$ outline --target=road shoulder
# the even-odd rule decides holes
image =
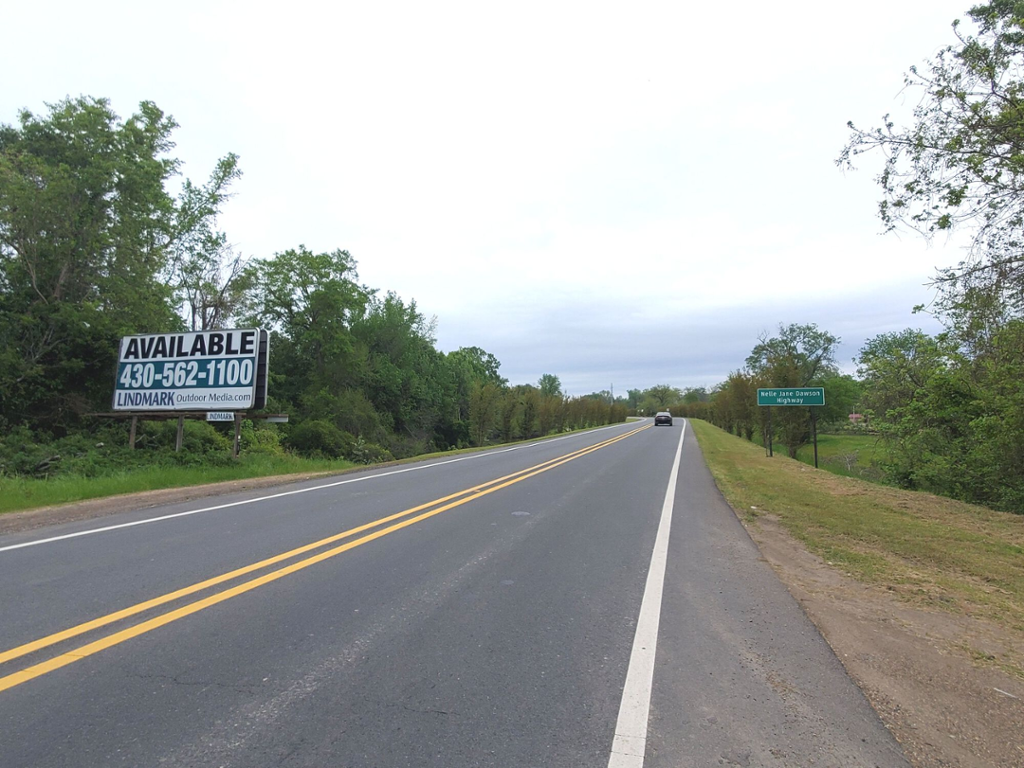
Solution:
[[[1024,653],[1008,633],[982,619],[916,608],[887,595],[883,588],[865,585],[849,578],[806,549],[767,514],[751,520],[738,516],[777,575],[804,609],[900,744],[915,768],[994,766],[1005,768],[1024,766],[1024,682],[985,662],[1012,653]]]

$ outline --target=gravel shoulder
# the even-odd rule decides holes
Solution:
[[[767,561],[807,613],[898,741],[915,768],[1021,768],[1024,764],[1024,680],[994,665],[994,659],[1024,656],[1021,638],[983,619],[914,607],[890,594],[886,589],[854,581],[808,550],[767,514],[751,520],[741,518]]]

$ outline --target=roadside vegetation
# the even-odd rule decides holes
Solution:
[[[1024,249],[1020,248],[1024,219],[1024,68],[1024,24],[1018,3],[991,0],[968,9],[969,30],[955,22],[956,40],[919,67],[912,67],[903,80],[909,103],[917,104],[906,124],[885,114],[879,127],[863,129],[850,122],[851,137],[836,164],[851,171],[860,163],[874,163],[880,189],[879,214],[885,231],[909,231],[926,237],[960,235],[971,245],[963,261],[932,276],[937,298],[929,308],[945,329],[934,337],[912,328],[877,335],[865,343],[856,358],[857,378],[840,376],[833,356],[837,339],[814,325],[780,325],[777,334],[763,334],[745,362],[704,399],[678,407],[677,413],[707,420],[738,436],[768,438],[767,409],[755,406],[757,387],[825,386],[827,407],[818,415],[827,428],[836,429],[849,413],[858,413],[879,438],[872,462],[881,480],[900,488],[923,490],[1024,515]],[[811,432],[807,408],[774,408],[771,435],[792,457],[803,456]]]
[[[385,461],[375,450],[362,454],[366,447],[357,441],[352,454],[354,460],[329,457],[321,453],[303,455],[283,450],[277,442],[275,430],[247,420],[242,422],[241,455],[235,459],[230,456],[229,439],[222,426],[203,422],[186,422],[183,451],[176,453],[173,449],[175,427],[168,422],[154,422],[144,427],[136,451],[119,444],[90,443],[86,435],[77,434],[14,456],[15,471],[0,472],[0,514],[132,493],[193,486],[254,478],[334,474]],[[66,455],[59,472],[38,472],[36,462],[56,448]],[[400,463],[480,451],[484,447],[467,447],[423,454],[386,463]],[[591,429],[590,425],[540,437],[533,437],[516,442],[550,439],[570,432]],[[120,437],[119,431],[108,427],[106,431]],[[41,459],[45,464],[55,457]]]
[[[0,514],[22,510],[132,493],[262,477],[290,475],[306,475],[336,472],[352,467],[353,463],[345,460],[311,459],[296,456],[243,455],[229,462],[206,461],[183,465],[168,461],[111,470],[101,475],[62,474],[42,479],[25,476],[0,476]]]
[[[769,515],[810,550],[840,570],[865,583],[881,586],[906,601],[957,613],[981,617],[1011,631],[1024,642],[1024,517],[923,493],[879,485],[810,468],[783,455],[767,458],[762,448],[700,420],[692,420],[692,427],[716,483],[735,510],[748,521]],[[1016,675],[1024,677],[1024,657],[1014,661]]]
[[[876,462],[876,457],[880,444],[880,437],[874,434],[838,431],[833,434],[818,434],[818,457],[819,467],[836,474],[877,482],[883,480],[883,475]],[[797,450],[796,460],[814,466],[814,450],[812,445],[804,445]]]
[[[477,346],[444,352],[436,347],[435,319],[423,316],[414,300],[361,284],[354,256],[342,249],[315,251],[301,245],[272,254],[237,254],[217,220],[241,171],[238,156],[226,153],[203,184],[181,177],[181,163],[172,156],[175,121],[150,101],[123,120],[105,99],[78,97],[56,102],[42,116],[22,111],[16,125],[0,125],[0,483],[7,500],[17,488],[39,499],[75,497],[68,489],[86,481],[99,496],[98,478],[118,478],[109,488],[180,484],[282,471],[363,464],[531,438],[625,420],[627,407],[606,393],[567,398],[557,374],[545,374],[535,383],[512,384],[499,373],[500,360]],[[127,450],[129,424],[89,415],[109,411],[119,338],[129,334],[211,330],[235,327],[270,330],[270,377],[266,413],[288,413],[288,424],[244,423],[241,461],[231,461],[227,427],[189,421],[181,454],[173,453],[174,422],[141,421],[136,452]]]

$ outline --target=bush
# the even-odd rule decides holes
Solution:
[[[267,455],[280,455],[284,453],[278,433],[273,427],[255,425],[252,420],[244,420],[241,425],[240,442],[240,450],[245,453],[255,453]]]
[[[193,419],[186,419],[183,426],[182,453],[194,455],[204,455],[217,452],[230,452],[232,445],[231,439],[217,430],[213,425],[207,422]],[[177,433],[177,421],[173,419],[164,421],[144,421],[140,423],[136,445],[140,448],[173,450]]]
[[[349,452],[345,454],[345,457],[355,462],[365,464],[371,464],[394,460],[393,455],[386,449],[376,444],[366,442],[361,437],[356,439]]]
[[[320,456],[330,458],[340,458],[350,454],[354,447],[356,440],[352,435],[339,429],[333,423],[323,420],[307,420],[298,425],[292,430],[287,439],[288,447],[305,456]]]

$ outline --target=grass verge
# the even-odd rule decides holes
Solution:
[[[836,474],[879,482],[883,476],[873,463],[879,445],[877,436],[866,434],[845,433],[841,434],[818,434],[819,467]],[[802,462],[814,466],[814,448],[811,444],[800,447],[797,452],[797,459]]]
[[[266,476],[341,471],[355,466],[352,462],[341,460],[322,460],[306,459],[291,455],[254,455],[240,456],[238,460],[229,465],[191,466],[176,466],[158,465],[135,468],[94,477],[64,475],[43,479],[0,476],[0,514],[10,512],[137,492],[197,485]]]
[[[261,477],[341,472],[360,465],[344,460],[321,460],[304,458],[291,454],[253,454],[243,454],[236,460],[229,463],[220,462],[207,465],[176,466],[163,464],[135,467],[94,476],[63,474],[48,478],[33,478],[0,475],[0,514],[146,491],[196,486],[213,483]],[[484,451],[501,446],[489,445],[420,455],[387,463],[395,465]],[[603,428],[589,427],[582,429],[517,441],[506,445],[514,445],[556,439],[569,434]]]
[[[862,582],[884,586],[902,599],[959,613],[980,616],[1017,633],[1024,633],[1024,517],[919,492],[906,491],[821,471],[782,456],[766,457],[762,448],[701,421],[690,420],[713,477],[729,503],[748,520],[764,514],[772,515],[787,531],[827,561]]]

